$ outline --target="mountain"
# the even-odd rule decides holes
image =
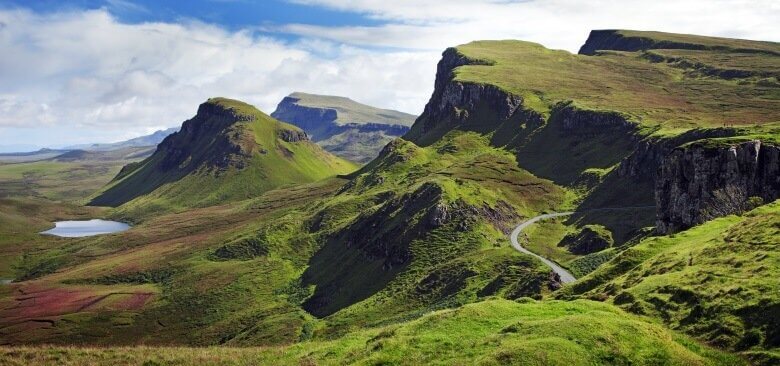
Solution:
[[[16,152],[0,153],[0,163],[18,163],[35,161],[53,158],[69,151],[70,150],[58,150],[45,148],[29,152]]]
[[[236,364],[254,356],[258,363],[420,363],[703,364],[778,364],[778,308],[780,301],[774,281],[780,268],[777,187],[779,179],[780,94],[774,74],[779,61],[773,43],[637,31],[593,31],[579,55],[520,41],[478,41],[445,50],[438,65],[434,90],[424,110],[406,134],[382,147],[377,157],[353,173],[325,179],[239,190],[258,181],[248,166],[266,173],[272,144],[319,149],[298,129],[274,120],[239,102],[212,99],[144,163],[126,167],[102,196],[117,186],[141,195],[106,215],[139,223],[123,233],[68,241],[44,239],[14,263],[15,282],[0,297],[0,334],[8,344],[63,344],[67,347],[0,351],[22,360],[43,354],[46,360],[77,359],[81,364],[117,354],[150,363],[192,363],[207,358]],[[170,356],[158,356],[144,348],[83,352],[72,344],[111,345],[264,346],[250,351],[206,348],[172,350]],[[508,239],[514,231],[520,246],[571,272],[577,280],[569,282],[536,256],[515,250]],[[33,215],[8,210],[15,229],[33,236]],[[272,161],[284,163],[272,177],[286,177],[301,154],[280,154]],[[246,128],[277,132],[245,134]]]
[[[165,137],[178,131],[180,129],[175,127],[163,130],[159,130],[149,135],[138,137],[123,141],[112,143],[99,143],[75,145],[62,148],[68,150],[104,151],[116,150],[122,148],[155,146],[164,140]]]
[[[311,182],[330,176],[346,173],[354,169],[351,164],[329,154],[310,141],[304,132],[293,126],[277,121],[248,104],[224,98],[213,98],[201,104],[195,117],[183,123],[181,130],[165,138],[152,156],[141,162],[125,166],[110,185],[91,200],[90,205],[107,206],[118,206],[145,195],[146,200],[162,200],[168,204],[185,207],[221,203],[247,198],[282,185]]]
[[[353,161],[364,163],[374,158],[389,141],[406,133],[414,120],[415,116],[397,111],[377,108],[362,104],[344,97],[311,94],[295,92],[283,99],[271,115],[273,117],[300,127],[310,135],[313,140],[334,154]]]

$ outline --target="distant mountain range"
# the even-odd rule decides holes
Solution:
[[[146,157],[154,152],[154,148],[168,136],[173,133],[178,131],[179,127],[175,127],[164,130],[159,130],[149,135],[142,136],[123,141],[112,143],[100,143],[73,145],[57,149],[43,148],[35,151],[15,152],[6,152],[0,153],[0,163],[17,163],[37,161],[49,159],[66,160],[73,160],[74,157],[107,159],[134,158]],[[9,151],[10,145],[0,151]],[[110,153],[108,154],[87,154],[89,153]]]
[[[312,139],[326,150],[336,155],[353,161],[365,163],[376,157],[381,149],[390,141],[406,133],[414,122],[416,116],[398,111],[378,108],[359,103],[345,97],[311,94],[296,92],[284,98],[270,116],[302,128]]]
[[[174,127],[163,130],[159,130],[151,134],[123,141],[112,143],[99,143],[75,145],[67,146],[61,150],[74,150],[97,151],[106,151],[115,150],[127,147],[156,146],[166,137],[171,134],[178,131],[180,127]]]

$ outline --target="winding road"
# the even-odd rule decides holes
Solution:
[[[531,255],[539,259],[547,265],[552,268],[554,272],[558,274],[562,283],[566,284],[567,283],[574,282],[576,279],[571,273],[556,263],[530,251],[519,244],[518,239],[519,234],[527,227],[536,222],[546,219],[564,216],[568,216],[573,214],[576,212],[563,212],[559,213],[553,213],[540,215],[532,218],[518,225],[513,231],[510,236],[511,245],[517,250],[523,253]],[[594,211],[613,210],[631,210],[655,208],[655,206],[627,206],[623,207],[610,207],[589,209],[577,212],[581,213]]]
[[[565,269],[554,262],[548,259],[536,254],[521,246],[518,241],[518,236],[525,228],[538,221],[551,218],[571,215],[575,212],[564,212],[560,213],[553,213],[540,215],[532,218],[522,223],[516,227],[510,235],[511,245],[517,250],[523,253],[534,256],[539,259],[547,265],[552,268],[554,272],[558,274],[562,283],[566,284],[567,283],[573,282],[577,279],[572,274]]]

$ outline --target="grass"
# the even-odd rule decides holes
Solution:
[[[166,365],[195,363],[209,365],[292,364],[388,364],[414,365],[419,364],[470,364],[495,365],[508,363],[526,365],[654,364],[687,365],[743,364],[742,360],[705,347],[661,327],[625,313],[613,306],[589,301],[562,302],[558,301],[536,302],[532,300],[520,303],[504,300],[488,300],[456,309],[433,312],[411,322],[355,332],[345,337],[324,341],[311,341],[280,348],[171,348],[137,347],[130,348],[8,347],[0,349],[0,356],[7,364],[54,363],[65,365],[100,364],[133,365]]]
[[[165,145],[161,145],[157,152],[137,166],[135,170],[115,181],[92,199],[91,204],[116,206],[132,201],[122,207],[124,211],[139,215],[143,212],[184,210],[189,207],[204,206],[250,198],[274,188],[288,185],[312,182],[354,170],[354,164],[329,154],[310,141],[288,142],[281,139],[282,131],[301,131],[295,127],[278,121],[266,115],[250,105],[237,101],[220,98],[213,98],[203,105],[235,115],[227,121],[206,112],[185,123],[190,128],[184,128]],[[177,166],[170,166],[173,160]]]
[[[125,160],[104,161],[92,160],[67,162],[53,161],[44,161],[0,165],[0,197],[14,197],[25,196],[45,198],[50,200],[75,202],[84,199],[99,189],[111,180],[119,171],[121,167],[131,161]]]
[[[111,217],[137,223],[131,230],[113,235],[71,240],[41,239],[52,246],[47,251],[27,253],[16,262],[16,278],[30,279],[11,286],[12,291],[0,296],[0,309],[12,309],[20,304],[19,290],[44,294],[48,291],[71,291],[79,302],[115,286],[150,285],[158,290],[141,308],[96,306],[87,312],[58,307],[46,317],[52,324],[37,331],[4,334],[15,342],[101,344],[134,344],[155,334],[154,344],[187,345],[231,344],[235,345],[284,344],[310,337],[319,338],[348,334],[352,329],[404,322],[436,309],[451,308],[491,296],[539,298],[549,291],[549,268],[510,249],[505,233],[522,218],[561,205],[567,192],[516,167],[513,154],[490,146],[488,137],[456,131],[435,145],[421,148],[399,139],[372,165],[354,174],[351,182],[337,179],[267,191],[257,197],[216,206],[190,209],[177,213],[136,214],[124,206],[111,212]],[[446,213],[438,224],[432,224],[433,211],[439,206]],[[14,320],[14,327],[29,327],[35,324],[31,319]]]
[[[568,289],[564,294],[583,293],[585,297],[607,299],[634,313],[646,315],[659,319],[673,329],[684,331],[719,347],[768,355],[776,352],[780,345],[777,312],[780,301],[776,289],[780,259],[777,249],[779,245],[780,202],[776,201],[739,216],[722,217],[675,235],[648,238],[625,250]]]
[[[675,133],[697,127],[716,127],[724,124],[751,125],[777,121],[780,104],[780,89],[755,83],[739,83],[716,78],[687,77],[681,69],[666,64],[649,62],[638,53],[613,52],[594,57],[547,49],[537,44],[519,41],[476,41],[456,48],[466,57],[477,60],[489,60],[491,65],[468,65],[455,69],[456,81],[495,85],[506,91],[523,97],[525,107],[548,116],[553,106],[559,102],[573,101],[583,109],[620,112],[639,125],[648,127],[660,135]],[[770,68],[777,63],[777,55],[756,54],[744,67]]]

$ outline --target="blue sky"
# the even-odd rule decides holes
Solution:
[[[194,114],[199,103],[212,96],[225,96],[247,101],[270,113],[284,96],[295,91],[347,96],[364,103],[419,114],[432,91],[436,62],[445,48],[479,39],[521,39],[575,52],[592,29],[619,28],[649,30],[780,41],[780,3],[773,0],[525,0],[521,1],[501,0],[279,0],[261,1],[239,0],[162,1],[144,0],[0,0],[0,99],[0,151],[21,150],[86,143],[119,141],[177,125]]]
[[[267,23],[277,24],[302,23],[325,26],[344,25],[360,25],[367,26],[380,24],[385,22],[375,19],[371,19],[362,14],[332,9],[326,7],[292,3],[288,1],[276,0],[255,1],[245,0],[159,0],[40,0],[12,0],[7,2],[8,7],[25,7],[40,13],[53,13],[71,10],[97,9],[106,8],[121,21],[126,23],[157,22],[176,22],[186,19],[196,19],[203,22],[217,24],[232,30],[255,27]]]

